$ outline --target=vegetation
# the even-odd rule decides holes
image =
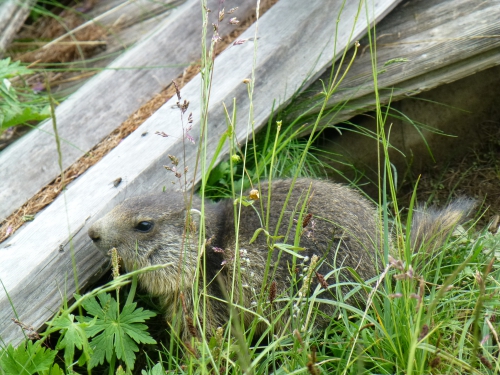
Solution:
[[[32,121],[40,121],[50,116],[50,111],[47,99],[44,95],[38,95],[28,86],[22,82],[22,75],[32,74],[31,70],[18,62],[11,62],[10,58],[0,59],[0,135],[9,128],[22,124],[27,124]],[[13,80],[17,81],[15,85],[11,84]]]
[[[282,318],[282,314],[266,314],[272,307],[272,290],[263,290],[257,306],[255,322],[246,328],[238,323],[242,307],[233,300],[230,323],[214,332],[206,332],[202,318],[195,315],[194,323],[201,335],[183,343],[168,327],[162,327],[160,335],[144,324],[158,313],[152,303],[136,302],[137,275],[152,269],[143,269],[119,276],[119,260],[115,251],[113,258],[113,281],[84,295],[76,295],[73,305],[66,304],[47,325],[47,330],[39,335],[17,322],[26,332],[26,341],[17,348],[3,345],[0,354],[0,374],[52,374],[91,373],[156,375],[168,373],[184,374],[360,374],[497,373],[500,369],[497,317],[500,271],[494,262],[498,257],[498,236],[486,230],[475,233],[459,228],[442,247],[430,253],[425,247],[415,252],[410,247],[411,226],[403,223],[396,199],[396,189],[388,157],[389,142],[384,130],[386,114],[380,105],[377,109],[378,130],[376,136],[380,140],[379,193],[380,216],[383,229],[385,265],[377,279],[357,282],[354,289],[366,296],[366,307],[351,306],[337,284],[330,279],[328,288],[339,297],[336,301],[315,298],[322,285],[313,278],[314,264],[305,276],[315,286],[310,296],[288,295],[287,308],[296,311],[281,331],[272,329]],[[271,119],[265,134],[257,137],[241,148],[237,145],[233,130],[235,113],[227,113],[227,132],[220,141],[218,152],[226,142],[230,145],[230,157],[218,166],[206,157],[207,117],[202,120],[199,167],[204,177],[200,194],[205,197],[230,197],[240,204],[251,204],[249,199],[242,199],[242,192],[251,180],[257,187],[260,180],[284,176],[295,178],[301,175],[323,178],[326,165],[311,153],[322,114],[321,110],[307,139],[298,139],[292,128]],[[216,39],[211,46],[206,46],[202,68],[204,80],[203,92],[204,108],[208,109]],[[317,307],[323,303],[334,304],[337,309],[328,328],[322,331],[315,329],[315,321],[320,313]],[[334,66],[330,81],[324,83],[324,106],[342,78]],[[6,61],[5,76],[24,73],[24,68]],[[268,331],[262,338],[255,335],[255,327],[258,321],[267,323]],[[195,296],[197,306],[209,297],[201,290]],[[248,96],[252,99],[254,76],[248,81]],[[414,210],[415,192],[407,215],[410,222]],[[184,124],[186,147],[190,146],[188,124]],[[270,237],[270,244],[284,247],[278,240]],[[22,118],[24,109],[8,116]],[[203,247],[204,234],[201,229],[199,247]],[[208,15],[204,7],[203,14],[208,30]],[[376,52],[374,42],[371,51],[375,62]],[[252,116],[250,112],[248,125],[251,130]],[[17,97],[11,91],[9,98],[13,100]],[[152,337],[162,336],[162,342]],[[375,88],[377,77],[374,65]]]

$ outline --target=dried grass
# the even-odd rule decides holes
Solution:
[[[64,171],[66,185],[78,177],[89,168],[100,160],[126,137],[139,127],[142,123],[161,107],[168,100],[175,94],[175,87],[171,84],[164,90],[149,101],[135,112],[123,123],[108,136],[85,155]],[[60,175],[36,194],[20,208],[6,219],[0,225],[0,242],[5,240],[23,225],[26,215],[34,215],[53,201],[63,189],[61,176]],[[251,25],[255,22],[255,14],[254,16],[240,23],[240,25],[217,45],[216,54],[220,53],[229,45]],[[187,68],[184,72],[176,81],[180,89],[198,73],[199,73],[200,67],[199,63]],[[269,0],[261,2],[261,15],[277,2],[277,0]]]
[[[26,51],[20,51],[12,55],[14,60],[20,60],[25,63],[64,63],[79,60],[83,60],[92,56],[101,49],[106,44],[105,40],[107,33],[105,29],[93,24],[65,37],[56,43],[52,44],[47,48],[45,47],[46,43],[41,42],[21,43],[12,45],[26,49],[30,49],[34,46],[40,46],[34,50]],[[68,10],[61,13],[59,17],[55,18],[49,17],[43,17],[36,21],[33,25],[24,27],[17,37],[18,39],[37,40],[52,40],[66,34],[69,30],[73,30],[85,22],[84,18],[76,13]]]

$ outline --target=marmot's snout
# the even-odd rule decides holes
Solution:
[[[109,251],[114,247],[117,247],[117,244],[112,239],[113,237],[109,235],[109,228],[107,228],[106,223],[101,219],[91,225],[88,231],[88,235],[94,244],[98,249],[103,256],[107,257],[111,256]]]
[[[90,227],[88,232],[87,233],[94,244],[98,247],[100,246],[98,245],[101,239],[101,232],[99,229],[99,224],[98,226],[99,221],[97,221]]]
[[[106,237],[103,233],[103,229],[101,224],[100,226],[100,220],[91,225],[88,231],[88,236],[90,237],[94,244],[102,253],[107,255],[109,248],[105,248]]]
[[[89,228],[88,233],[89,237],[91,238],[94,243],[96,243],[100,240],[100,236],[99,232],[95,226],[95,224]]]

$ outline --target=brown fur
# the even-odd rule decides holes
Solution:
[[[255,318],[254,307],[262,289],[267,297],[272,288],[273,310],[278,312],[285,307],[286,302],[279,302],[280,297],[296,295],[298,290],[309,292],[319,284],[315,277],[309,287],[304,288],[300,274],[308,274],[304,267],[310,264],[276,248],[272,249],[269,276],[264,280],[265,269],[272,240],[261,231],[254,242],[249,243],[258,228],[267,228],[271,236],[278,235],[275,243],[299,244],[304,250],[298,254],[312,258],[314,254],[320,258],[315,269],[319,274],[317,278],[323,287],[341,282],[347,283],[354,280],[349,268],[353,269],[365,280],[375,277],[381,270],[380,224],[375,207],[358,193],[347,187],[329,182],[309,179],[298,179],[292,188],[292,180],[278,180],[261,186],[260,199],[251,206],[242,206],[237,240],[234,220],[235,206],[233,201],[228,199],[215,203],[205,202],[206,246],[200,255],[197,232],[186,235],[187,201],[182,193],[173,192],[130,198],[94,224],[89,231],[89,235],[97,246],[105,252],[116,246],[127,270],[165,263],[175,264],[161,270],[140,274],[139,282],[151,295],[159,297],[164,308],[167,320],[171,323],[178,312],[184,311],[184,319],[178,319],[184,339],[189,337],[191,317],[194,308],[192,291],[197,277],[198,291],[206,290],[208,297],[205,311],[198,307],[199,315],[208,327],[207,335],[211,335],[216,328],[229,321],[228,294],[233,296],[232,303],[245,307],[244,323],[248,324]],[[320,325],[327,324],[334,311],[333,304],[320,304],[321,314],[315,322]],[[145,221],[155,223],[148,233],[138,232],[137,225]],[[334,288],[322,292],[321,298],[338,299]],[[201,200],[195,196],[191,207],[201,211]],[[240,275],[242,295],[238,284],[233,282],[233,274]],[[358,298],[352,296],[348,302],[355,303],[365,296],[358,293]],[[236,264],[236,242],[239,246],[240,266]],[[344,296],[351,289],[345,284],[341,289]],[[199,215],[192,211],[193,222],[199,222]],[[184,304],[183,309],[179,301],[180,293]],[[269,225],[265,224],[269,212]],[[280,321],[289,316],[288,311]],[[271,203],[267,208],[269,194]]]

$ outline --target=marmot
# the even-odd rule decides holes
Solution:
[[[184,340],[194,333],[186,325],[193,310],[193,286],[197,277],[199,295],[206,287],[206,306],[201,301],[198,308],[200,318],[205,320],[208,335],[212,335],[214,330],[228,322],[229,316],[228,296],[233,295],[232,304],[244,306],[244,324],[249,324],[255,317],[255,307],[260,295],[264,296],[270,311],[278,311],[286,306],[287,298],[304,293],[303,282],[314,255],[317,262],[309,273],[322,280],[324,290],[320,298],[338,300],[337,293],[349,294],[348,303],[355,303],[367,295],[362,291],[353,294],[350,285],[355,279],[355,272],[365,281],[381,274],[383,256],[380,219],[375,206],[353,189],[333,182],[301,178],[292,186],[292,179],[276,180],[270,184],[262,183],[259,190],[260,197],[251,204],[242,204],[240,213],[237,202],[227,198],[216,203],[205,201],[204,209],[205,235],[200,251],[198,232],[194,225],[200,222],[201,199],[195,195],[192,199],[191,216],[187,215],[187,197],[181,192],[166,192],[152,195],[129,198],[91,226],[88,233],[95,245],[105,253],[115,246],[127,271],[152,265],[170,263],[175,265],[139,275],[139,283],[148,293],[159,298],[169,322],[180,313],[183,317],[179,324]],[[440,228],[443,223],[446,233],[459,222],[471,205],[464,201],[451,206],[441,214],[421,215],[419,223],[414,223],[416,237],[411,240],[416,244],[421,244],[426,235],[430,238],[441,232]],[[335,305],[321,303],[316,321],[317,326],[327,324],[335,309]],[[306,296],[318,285],[318,281],[314,281],[307,287]],[[235,213],[239,219],[239,227],[235,229]],[[293,313],[289,303],[285,317]],[[328,287],[341,282],[342,288]],[[235,253],[237,242],[240,254]],[[179,298],[181,291],[183,296],[181,305]]]

